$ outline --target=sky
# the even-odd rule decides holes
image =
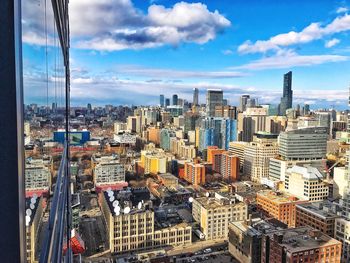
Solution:
[[[291,70],[293,75],[294,104],[310,104],[312,108],[334,107],[338,109],[346,109],[350,79],[350,0],[332,1],[306,0],[302,1],[288,0],[223,0],[219,1],[131,0],[72,0],[70,4],[70,16],[71,48],[70,52],[71,82],[71,102],[73,106],[91,104],[96,105],[159,105],[159,94],[169,98],[174,94],[191,102],[194,87],[200,89],[200,102],[204,103],[206,90],[212,88],[221,89],[231,105],[237,105],[239,96],[248,93],[263,103],[278,104],[282,93],[283,74]],[[45,0],[24,0],[22,9],[24,81],[25,103],[43,103],[62,102],[62,62],[60,58],[50,5],[51,1]],[[45,1],[47,7],[45,27]]]

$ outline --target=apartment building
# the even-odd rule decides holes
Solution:
[[[105,156],[95,155],[92,158],[93,178],[95,186],[100,186],[120,184],[125,182],[125,168],[123,163],[122,165],[116,156]]]
[[[205,165],[200,163],[198,159],[196,159],[192,162],[185,162],[184,169],[184,179],[188,182],[194,185],[201,185],[205,184],[205,180],[206,170]]]
[[[37,192],[39,195],[39,192],[48,191],[51,185],[51,178],[50,165],[51,161],[49,160],[37,159],[27,159],[25,167],[25,187],[26,191],[31,192]]]

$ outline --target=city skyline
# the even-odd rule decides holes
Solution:
[[[249,94],[254,97],[258,97],[261,103],[270,103],[280,99],[282,92],[281,76],[292,69],[294,76],[293,85],[295,105],[306,103],[316,108],[333,106],[340,109],[347,105],[345,98],[349,83],[346,73],[342,69],[349,66],[348,55],[350,51],[345,36],[350,29],[350,15],[348,15],[349,1],[333,1],[317,3],[317,11],[314,7],[315,1],[306,1],[302,3],[268,1],[262,8],[259,1],[251,1],[249,8],[242,1],[214,3],[209,1],[150,1],[95,1],[87,4],[82,1],[74,1],[71,5],[72,26],[71,31],[72,46],[71,55],[72,80],[71,84],[72,105],[85,105],[89,102],[96,105],[113,104],[129,105],[133,104],[156,105],[159,100],[159,93],[168,97],[172,94],[177,94],[184,99],[191,100],[193,88],[200,89],[199,100],[203,104],[205,91],[212,88],[221,88],[231,104],[238,104],[238,97],[243,94]],[[37,20],[41,17],[31,16],[31,9],[24,6],[23,11],[26,22],[23,28],[25,74],[24,78],[26,103],[46,103],[45,69],[44,64],[44,39],[36,29],[41,27]],[[99,16],[84,16],[94,10],[99,10]],[[49,104],[54,100],[53,89],[49,89]],[[110,17],[110,22],[100,19],[105,16]],[[168,21],[164,21],[163,16],[172,17]],[[293,16],[286,15],[292,10]],[[49,37],[48,44],[53,41]],[[36,67],[30,67],[34,63]]]

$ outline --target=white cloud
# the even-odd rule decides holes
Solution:
[[[233,51],[229,49],[225,49],[227,50],[224,50],[221,52],[225,55],[232,55],[233,53]]]
[[[339,7],[336,11],[336,13],[340,14],[341,13],[345,13],[349,11],[350,10],[346,7]]]
[[[117,66],[116,71],[117,74],[124,74],[136,76],[141,76],[145,77],[158,78],[161,76],[162,78],[173,79],[193,78],[196,79],[217,79],[234,78],[246,76],[247,74],[241,72],[235,71],[189,71],[169,69],[155,68],[147,68],[138,66],[128,65]]]
[[[260,70],[267,69],[286,68],[290,68],[304,66],[310,66],[322,64],[326,63],[335,62],[345,61],[350,58],[346,56],[334,55],[300,55],[290,50],[280,51],[275,55],[270,57],[266,57],[253,61],[241,66],[232,69],[239,69]]]
[[[242,44],[238,47],[238,51],[243,54],[252,53],[262,53],[266,52],[270,50],[278,50],[281,48],[293,45],[306,43],[323,38],[325,36],[350,30],[350,15],[344,14],[345,15],[335,18],[332,22],[325,26],[323,26],[319,23],[312,23],[299,32],[291,31],[287,33],[277,35],[272,37],[268,40],[258,40],[253,43],[251,41],[247,41]]]
[[[171,8],[166,8],[162,5],[152,4],[148,9],[147,15],[135,8],[130,0],[92,0],[90,1],[82,0],[71,1],[71,30],[73,38],[78,39],[76,45],[80,48],[107,51],[130,49],[136,49],[151,48],[166,45],[171,45],[176,46],[183,42],[190,42],[199,44],[203,44],[215,38],[217,34],[221,32],[226,28],[232,24],[223,16],[216,10],[213,12],[209,11],[206,5],[199,3],[191,3],[181,2],[177,3]]]
[[[334,38],[328,41],[326,41],[325,46],[326,48],[330,48],[338,44],[339,42],[340,44],[340,40],[336,38]]]

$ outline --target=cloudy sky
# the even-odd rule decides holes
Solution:
[[[169,97],[174,93],[191,101],[193,87],[200,89],[200,101],[204,102],[206,88],[222,88],[225,96],[233,106],[238,103],[238,97],[243,94],[250,94],[258,98],[261,103],[278,103],[282,92],[283,73],[293,70],[294,103],[309,103],[315,108],[332,106],[345,110],[350,80],[350,1],[288,0],[249,0],[225,0],[220,1],[126,0],[70,0],[71,57],[71,93],[73,105],[84,105],[90,101],[93,105],[117,104],[150,105],[159,103],[159,93]],[[45,27],[45,0],[28,0],[23,2],[23,40],[25,97],[26,103],[50,104],[55,101],[60,102],[62,92],[60,59],[50,6],[51,1],[47,0]]]

